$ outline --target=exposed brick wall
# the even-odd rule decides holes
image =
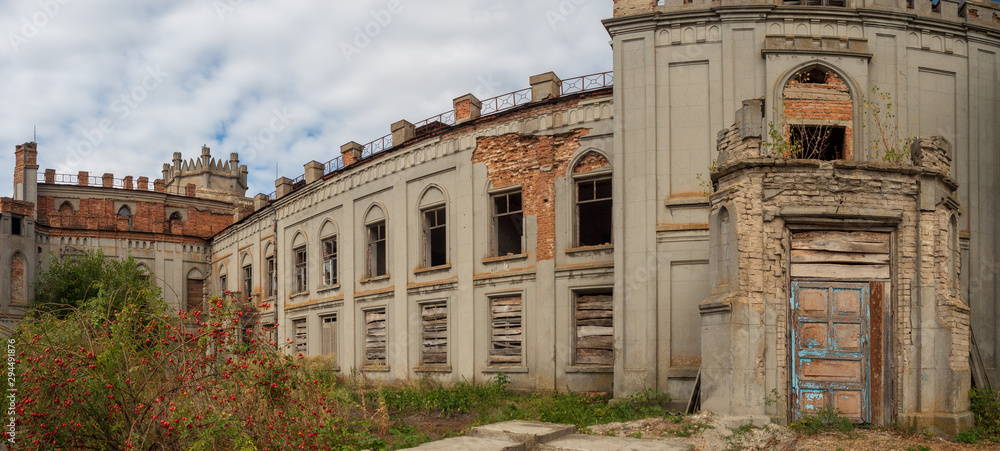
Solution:
[[[233,212],[222,212],[202,211],[195,207],[176,207],[186,209],[187,214],[185,220],[169,222],[166,209],[170,204],[147,202],[136,202],[133,209],[130,228],[127,219],[118,215],[114,199],[79,199],[79,208],[75,210],[66,205],[54,206],[54,198],[49,196],[38,196],[39,212],[38,223],[43,226],[47,226],[55,228],[82,229],[89,231],[112,231],[163,234],[208,239],[233,223]]]
[[[25,276],[26,266],[24,258],[20,253],[15,253],[11,263],[11,294],[10,305],[27,305],[27,288]]]
[[[652,12],[656,3],[655,1],[645,0],[614,0],[614,17],[618,17],[637,14]]]
[[[16,184],[24,182],[24,170],[27,165],[36,165],[37,151],[37,144],[30,142],[21,145],[17,145],[15,149],[15,162],[14,183]]]
[[[845,82],[833,73],[826,73],[826,80],[798,80],[794,78],[787,83],[783,92],[783,105],[786,127],[790,124],[804,124],[811,125],[818,121],[822,121],[830,125],[845,126],[845,138],[844,149],[845,159],[853,159],[853,104],[849,89]],[[786,128],[786,136],[790,131]]]
[[[588,152],[577,164],[573,169],[573,174],[582,174],[591,172],[609,166],[610,164],[606,158],[595,152]]]
[[[0,198],[0,212],[7,212],[24,216],[32,216],[35,208],[33,203],[15,200],[11,198]]]
[[[555,256],[555,179],[567,175],[569,161],[580,146],[579,139],[588,134],[590,130],[580,129],[572,132],[550,136],[526,136],[511,134],[495,137],[482,137],[477,140],[477,148],[473,156],[473,163],[483,163],[487,168],[489,180],[496,189],[520,184],[523,194],[523,211],[525,216],[535,216],[537,220],[537,236],[536,251],[538,260],[551,260]]]

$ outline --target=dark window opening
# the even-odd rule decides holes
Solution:
[[[270,297],[276,295],[276,266],[274,256],[266,257],[267,282],[266,291],[267,296]]]
[[[306,258],[307,256],[305,247],[301,247],[294,250],[295,264],[294,271],[295,269],[295,283],[296,293],[302,293],[307,291],[307,262]]]
[[[23,218],[19,216],[11,216],[11,235],[23,236],[24,233],[23,228]]]
[[[369,235],[368,264],[369,277],[377,277],[387,275],[387,258],[386,225],[383,221],[369,225],[368,228]]]
[[[846,0],[783,0],[782,5],[794,5],[817,6],[826,6],[845,7],[847,4]]]
[[[578,246],[590,246],[608,244],[612,243],[612,183],[610,178],[591,180],[578,182],[577,186],[578,240]]]
[[[844,158],[845,135],[846,127],[832,126],[792,125],[790,129],[790,141],[797,150],[799,158],[816,159],[830,161]]]
[[[253,286],[253,273],[251,264],[243,267],[244,289],[243,297],[248,299],[252,296]]]
[[[932,9],[931,11],[935,13],[940,13],[940,4],[941,4],[940,0],[935,1],[932,1]]]
[[[332,286],[338,283],[337,266],[337,242],[335,236],[323,240],[322,244],[323,250],[323,280],[324,286]]]
[[[520,254],[524,251],[522,247],[523,227],[522,195],[520,191],[493,195],[494,215],[494,256],[502,256],[516,254]]]
[[[220,291],[223,292],[227,291],[227,276],[222,274],[219,278],[220,287]]]
[[[906,1],[907,7],[907,9],[914,9],[914,0],[908,0]]]
[[[828,72],[818,67],[813,68],[799,73],[794,77],[794,81],[801,83],[822,84],[826,84],[827,80]]]
[[[443,206],[423,211],[424,227],[424,267],[433,267],[443,265],[447,263],[446,223],[446,210]]]

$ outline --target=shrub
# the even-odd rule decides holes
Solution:
[[[827,405],[801,415],[800,419],[789,424],[792,429],[805,434],[811,435],[823,432],[835,432],[848,433],[854,430],[854,425],[852,421],[844,416],[839,410],[831,406]]]

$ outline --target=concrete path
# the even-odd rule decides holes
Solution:
[[[657,450],[674,451],[688,450],[685,446],[661,441],[576,434],[574,426],[528,421],[509,421],[472,428],[467,435],[424,444],[412,449],[420,451],[446,451],[455,450],[488,451],[651,451]]]

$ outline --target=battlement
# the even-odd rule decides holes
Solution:
[[[240,164],[238,153],[231,153],[228,161],[212,158],[210,148],[203,145],[200,158],[184,161],[181,152],[174,152],[172,164],[167,163],[163,165],[162,178],[166,187],[185,187],[189,184],[194,184],[201,192],[221,192],[230,193],[238,197],[243,197],[247,189],[247,166]]]

